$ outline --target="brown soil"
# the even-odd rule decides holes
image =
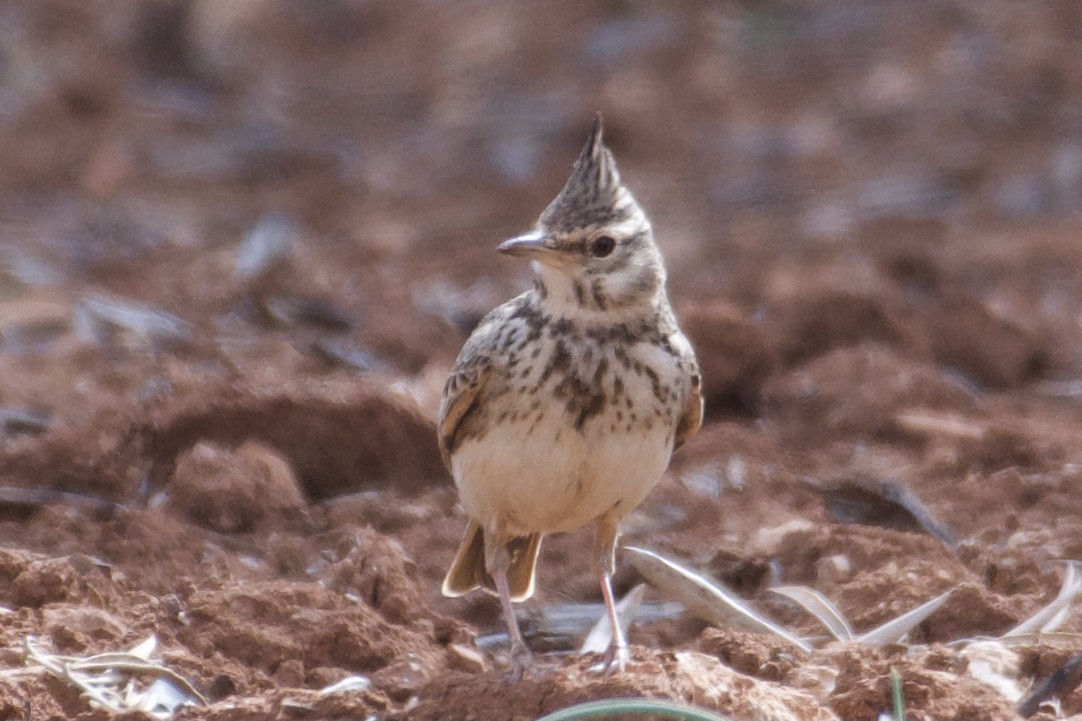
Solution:
[[[583,700],[642,695],[699,704],[739,718],[869,719],[890,708],[890,669],[901,672],[909,719],[1007,718],[1015,705],[972,674],[960,639],[1002,634],[1056,596],[1066,559],[1082,559],[1082,247],[1082,17],[1074,0],[893,3],[448,3],[384,2],[10,0],[0,13],[0,532],[0,718],[108,718],[61,680],[16,674],[29,635],[54,653],[81,655],[128,648],[156,633],[165,662],[213,702],[181,711],[181,718],[532,718]],[[776,583],[811,585],[835,602],[859,633],[953,588],[952,598],[899,644],[877,650],[833,642],[806,654],[775,638],[680,617],[635,623],[631,671],[612,678],[590,670],[598,659],[570,654],[580,637],[545,637],[536,619],[554,603],[601,601],[580,531],[545,541],[538,594],[521,611],[546,667],[516,685],[505,678],[499,612],[492,598],[442,599],[438,585],[466,523],[436,446],[434,417],[445,372],[478,317],[528,283],[528,270],[491,252],[497,242],[529,225],[560,185],[595,110],[601,110],[626,179],[650,213],[669,264],[671,295],[701,356],[707,393],[707,423],[625,527],[625,541],[673,555],[711,574],[800,635],[822,634],[813,618],[769,590]],[[838,522],[823,488],[889,480],[911,490],[959,541],[951,547],[915,527]],[[1073,608],[1056,637],[1013,645],[1023,689],[1051,674],[1078,650],[1082,610]],[[319,690],[352,674],[371,678],[370,689],[320,695]],[[262,236],[277,238],[279,254],[264,266],[255,261]],[[616,583],[623,594],[642,579],[622,561]],[[1061,699],[1060,714],[1082,714],[1082,690]]]

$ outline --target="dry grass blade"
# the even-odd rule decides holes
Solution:
[[[1017,647],[1040,643],[1063,643],[1082,647],[1082,633],[1074,632],[1041,632],[1037,631],[1004,636],[997,640],[1007,647]],[[968,644],[975,639],[962,639],[951,643]]]
[[[330,365],[360,372],[387,372],[387,366],[371,354],[343,339],[321,337],[314,340],[307,348],[309,352]]]
[[[921,530],[938,539],[950,548],[956,546],[957,540],[955,533],[936,518],[920,497],[895,478],[856,477],[837,479],[806,479],[805,483],[823,498],[828,513],[833,520],[847,524],[871,525],[902,530]]]
[[[160,719],[170,719],[181,704],[205,705],[207,701],[190,682],[174,671],[148,658],[157,647],[157,640],[152,636],[128,652],[109,652],[82,658],[52,654],[43,649],[34,637],[26,637],[24,644],[27,664],[35,664],[43,671],[74,685],[96,705],[117,713],[140,710]],[[150,676],[155,679],[143,690],[135,684],[135,677]]]
[[[294,221],[288,217],[274,212],[262,217],[248,232],[243,239],[237,251],[233,271],[234,278],[246,282],[252,282],[262,277],[277,266],[288,262],[294,245],[299,241],[299,232]]]
[[[361,675],[352,675],[344,678],[339,681],[324,687],[318,691],[319,695],[323,695],[346,692],[355,692],[366,691],[372,687],[372,683],[369,677]]]
[[[689,611],[714,624],[722,627],[736,625],[750,630],[774,634],[806,652],[811,652],[811,647],[782,628],[753,611],[732,593],[692,571],[649,550],[628,546],[624,550],[629,553],[632,564],[651,584],[682,602]]]
[[[36,663],[49,673],[76,686],[94,703],[109,710],[119,712],[125,709],[117,692],[109,687],[113,680],[95,679],[70,670],[65,663],[66,658],[50,654],[40,647],[32,636],[25,639],[25,650],[27,663],[32,662]]]
[[[157,649],[158,645],[156,635],[152,635],[128,651],[129,654],[148,661]]]
[[[0,504],[30,507],[40,507],[51,504],[61,504],[73,506],[95,511],[106,511],[122,507],[117,503],[77,493],[61,491],[48,488],[27,488],[11,486],[0,486]]]
[[[830,633],[838,641],[851,641],[854,637],[854,633],[848,622],[839,610],[833,605],[831,601],[818,591],[804,586],[782,586],[769,589],[770,591],[794,601],[817,619]]]
[[[920,435],[933,436],[944,436],[950,438],[978,440],[984,437],[987,432],[987,425],[979,421],[954,414],[936,413],[920,410],[912,410],[898,414],[893,421],[900,429]]]
[[[192,333],[191,325],[180,318],[159,309],[121,299],[97,295],[88,295],[81,299],[75,308],[75,328],[78,336],[86,340],[103,340],[120,331],[152,343],[179,344],[189,339]]]
[[[948,591],[922,605],[855,638],[858,643],[872,647],[879,647],[899,641],[913,628],[933,613],[944,604],[952,591]]]
[[[1040,631],[1045,632],[1055,631],[1063,620],[1074,598],[1082,589],[1082,561],[1067,561],[1067,565],[1060,591],[1054,600],[1015,627],[1003,634],[1004,638]]]
[[[606,612],[604,613],[586,636],[579,650],[579,654],[594,653],[605,653],[613,642],[613,632]],[[626,637],[630,624],[640,607],[645,594],[646,584],[639,584],[630,590],[617,604],[617,608],[621,629]]]
[[[532,647],[563,651],[577,650],[585,637],[605,613],[604,605],[600,603],[553,603],[528,610],[523,632]],[[654,602],[644,601],[635,613],[635,618],[641,623],[649,623],[660,620],[671,620],[681,617],[685,611],[684,605],[674,601]],[[492,642],[503,644],[509,642],[506,634],[493,634],[477,640],[480,647]]]
[[[17,408],[0,408],[0,431],[5,435],[38,435],[48,430],[50,422],[49,416],[32,410]]]

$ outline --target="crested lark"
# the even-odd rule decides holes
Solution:
[[[624,669],[629,655],[618,621],[611,588],[618,524],[660,480],[673,452],[699,429],[703,411],[698,367],[691,345],[677,326],[665,289],[666,272],[647,216],[621,181],[612,152],[603,144],[599,116],[564,188],[541,215],[534,231],[502,243],[498,251],[532,260],[536,276],[533,289],[496,308],[481,321],[461,351],[446,384],[439,416],[439,441],[445,462],[453,476],[471,523],[442,586],[444,595],[458,596],[480,587],[498,594],[512,642],[513,672],[518,678],[531,661],[511,605],[533,595],[536,561],[543,534],[573,530],[591,521],[596,525],[595,563],[614,636],[610,669]]]

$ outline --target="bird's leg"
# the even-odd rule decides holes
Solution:
[[[508,570],[510,566],[510,556],[504,543],[499,540],[500,534],[486,532],[484,545],[486,569],[495,582],[511,643],[512,680],[519,681],[532,663],[532,655],[522,636],[513,608],[508,577]]]
[[[619,620],[612,588],[612,579],[615,569],[615,548],[618,532],[619,519],[610,511],[598,518],[596,524],[595,547],[595,556],[602,594],[612,631],[612,641],[606,661],[607,670],[611,673],[615,671],[624,672],[629,660],[629,652],[627,642]]]

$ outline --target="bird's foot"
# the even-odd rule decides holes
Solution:
[[[621,645],[614,643],[604,655],[601,662],[591,667],[590,670],[602,674],[609,675],[622,674],[626,672],[630,659],[629,649],[626,644]]]
[[[531,655],[528,650],[523,653],[512,650],[511,659],[511,664],[505,672],[504,679],[509,683],[518,683],[524,681],[543,681],[550,678],[556,674],[559,667],[559,663],[554,663],[543,656],[539,659]]]
[[[512,644],[511,653],[511,665],[507,673],[508,680],[514,683],[522,681],[524,677],[531,676],[535,670],[535,666],[532,654],[529,649],[523,644],[520,645]]]

